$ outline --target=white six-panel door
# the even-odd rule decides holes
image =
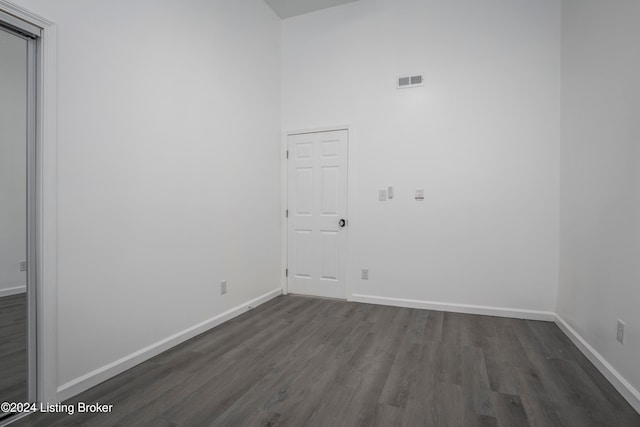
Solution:
[[[288,288],[291,293],[346,299],[347,295],[346,287],[347,207],[347,172],[348,130],[289,135],[288,140],[289,159],[288,159]]]

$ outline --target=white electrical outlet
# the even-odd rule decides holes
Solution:
[[[21,272],[23,272],[27,270],[27,262],[25,261],[20,261],[19,266]]]
[[[624,344],[624,334],[625,324],[623,321],[619,320],[618,319],[617,326],[617,341],[618,341],[622,344]]]
[[[221,282],[220,291],[221,295],[223,295],[227,293],[227,281],[223,281]]]
[[[392,186],[389,186],[387,191],[388,193],[388,197],[389,199],[393,199],[394,197],[394,190]]]
[[[386,190],[379,190],[379,201],[386,201],[387,199],[387,194]]]
[[[363,280],[368,280],[369,278],[369,270],[367,269],[362,269],[361,274],[362,281]]]

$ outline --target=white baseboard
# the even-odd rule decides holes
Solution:
[[[605,377],[628,402],[633,406],[636,411],[640,413],[640,392],[636,389],[580,335],[563,319],[558,315],[556,315],[556,324],[570,339],[587,358]]]
[[[559,316],[552,312],[458,304],[452,304],[405,299],[392,298],[355,294],[348,300],[362,303],[460,313],[543,321],[555,321],[560,328],[605,377],[638,412],[640,412],[640,393],[627,381],[588,343],[567,323]],[[58,401],[64,401],[121,373],[177,345],[248,311],[282,294],[282,289],[278,289],[257,298],[149,346],[58,387]]]
[[[556,317],[555,313],[551,312],[520,309],[501,308],[484,306],[457,304],[433,302],[417,300],[392,298],[355,294],[353,294],[349,300],[355,302],[400,307],[469,314],[522,319],[542,321],[555,321]]]
[[[0,298],[3,297],[11,296],[21,294],[26,292],[26,286],[17,286],[19,287],[15,287],[4,289],[0,289]]]
[[[247,302],[194,326],[153,344],[71,381],[58,387],[58,401],[64,401],[121,373],[169,349],[246,312],[282,294],[282,289],[277,289],[248,302]]]
[[[417,300],[402,299],[355,294],[348,301],[372,304],[439,311],[513,318],[542,321],[554,321],[560,328],[590,361],[636,410],[640,413],[640,393],[565,321],[558,315],[552,312],[517,309],[509,309],[493,307],[471,305],[442,303]]]

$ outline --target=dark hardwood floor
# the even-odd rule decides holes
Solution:
[[[609,427],[640,426],[640,417],[553,323],[528,321],[388,307],[292,296],[280,297],[140,365],[66,402],[98,402],[115,405],[111,414],[76,414],[72,416],[37,413],[17,422],[16,426],[443,426],[605,426]]]
[[[0,298],[0,402],[24,401],[27,396],[26,390],[27,384],[27,355],[26,351],[27,339],[27,318],[26,293]]]

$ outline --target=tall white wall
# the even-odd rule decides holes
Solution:
[[[563,64],[562,94],[563,136],[561,188],[561,269],[557,312],[636,389],[640,391],[640,311],[638,307],[640,300],[640,102],[640,52],[637,47],[640,36],[640,3],[633,0],[616,0],[604,2],[595,0],[563,0]],[[626,322],[626,341],[623,346],[616,341],[616,325],[618,318]]]
[[[68,382],[279,287],[279,258],[280,28],[280,20],[262,0],[207,1],[195,0],[18,0],[21,5],[54,21],[59,26],[58,199],[59,384]],[[228,280],[228,294],[220,297],[220,280]]]
[[[0,297],[26,291],[26,272],[20,272],[20,262],[26,260],[26,147],[27,142],[26,131],[26,54],[27,44],[25,40],[0,30],[0,181]]]
[[[353,195],[350,201],[350,292],[356,294],[447,303],[547,311],[554,311],[558,278],[560,91],[560,3],[555,0],[484,1],[386,0],[361,0],[354,3],[286,20],[283,25],[283,128],[288,130],[349,123],[354,127],[351,166]],[[395,90],[395,77],[410,73],[425,73],[424,88]],[[393,185],[397,196],[392,201],[378,202],[378,190]],[[416,189],[425,189],[426,201],[420,203],[413,200]],[[360,281],[360,268],[370,268],[370,281]]]

